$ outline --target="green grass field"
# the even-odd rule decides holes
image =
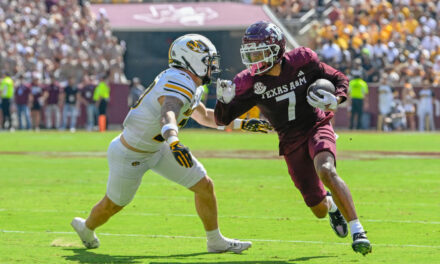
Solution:
[[[364,257],[351,251],[351,238],[340,239],[331,230],[327,219],[317,220],[303,202],[299,193],[291,182],[283,159],[277,157],[277,135],[258,135],[246,133],[225,133],[208,130],[184,130],[180,135],[182,142],[189,147],[204,165],[215,184],[219,207],[221,231],[225,236],[253,240],[253,247],[243,254],[206,254],[205,233],[194,209],[193,196],[189,191],[150,172],[146,174],[134,201],[97,231],[102,246],[95,250],[85,250],[69,225],[74,216],[86,217],[91,208],[105,193],[107,177],[107,161],[105,155],[108,144],[118,132],[98,133],[21,132],[0,134],[0,263],[229,263],[246,264],[269,263],[325,264],[354,263],[420,263],[429,264],[440,263],[440,134],[411,134],[339,133],[338,146],[338,172],[351,189],[359,215],[373,245],[373,254]]]

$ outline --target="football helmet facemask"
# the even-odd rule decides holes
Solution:
[[[220,58],[215,47],[209,39],[199,34],[187,34],[176,39],[171,45],[169,51],[169,66],[172,67],[183,68],[188,70],[194,74],[202,80],[203,84],[207,84],[211,82],[211,74],[220,72]]]
[[[252,76],[266,72],[272,68],[276,63],[280,62],[284,54],[286,41],[285,37],[280,28],[273,24],[265,21],[259,21],[248,27],[242,39],[242,45],[240,50],[242,62],[249,70]]]

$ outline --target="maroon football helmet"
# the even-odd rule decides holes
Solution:
[[[285,51],[286,39],[281,29],[272,23],[265,21],[259,21],[249,26],[246,31],[242,39],[242,45],[240,50],[242,61],[247,67],[252,75],[261,74],[269,70],[277,63],[281,61]]]

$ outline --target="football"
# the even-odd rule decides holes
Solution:
[[[316,92],[320,89],[322,89],[333,94],[335,93],[335,87],[333,84],[333,83],[326,79],[318,79],[308,87],[307,94],[313,93],[321,98],[323,97],[318,93]]]

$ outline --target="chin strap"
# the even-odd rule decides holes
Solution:
[[[211,78],[206,75],[204,76],[199,76],[194,69],[185,58],[183,55],[182,58],[185,62],[185,63],[189,70],[199,78],[202,80],[202,84],[205,85],[210,84],[211,82]]]

